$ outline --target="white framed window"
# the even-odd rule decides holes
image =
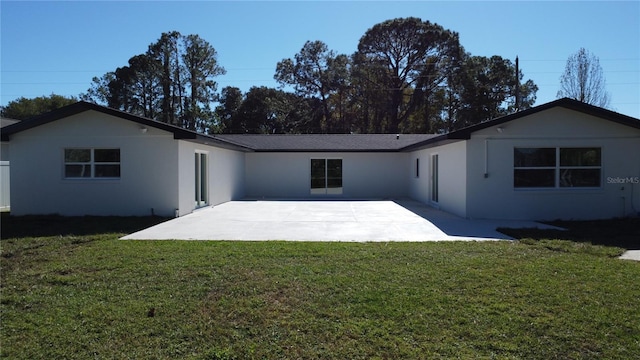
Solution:
[[[602,175],[601,148],[597,147],[569,147],[521,148],[515,147],[514,152],[514,188],[600,188]]]
[[[114,148],[64,148],[64,179],[119,179],[121,175],[120,149]]]

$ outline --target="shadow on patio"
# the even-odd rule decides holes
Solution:
[[[476,219],[468,219],[440,210],[434,208],[414,200],[408,199],[394,200],[395,203],[423,218],[431,223],[443,232],[449,236],[456,237],[466,237],[496,239],[514,239],[509,235],[498,231],[497,229],[507,228],[514,229],[553,229],[556,231],[563,231],[562,228],[551,225],[533,221],[521,220],[498,220]]]

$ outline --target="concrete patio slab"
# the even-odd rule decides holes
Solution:
[[[627,250],[629,251],[625,251],[619,258],[619,259],[626,260],[640,261],[640,250]]]
[[[307,241],[382,242],[395,241],[505,240],[511,238],[496,231],[497,227],[528,228],[553,228],[552,226],[530,221],[469,220],[429,207],[424,204],[411,200],[383,201],[275,201],[248,201],[233,201],[198,210],[192,213],[126,236],[121,239],[128,240],[166,240],[170,239],[183,240],[233,240],[262,241],[266,240]]]

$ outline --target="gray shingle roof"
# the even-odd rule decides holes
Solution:
[[[400,151],[405,147],[425,141],[437,135],[415,134],[400,134],[397,139],[395,134],[360,134],[356,135],[344,134],[290,135],[252,135],[248,134],[234,135],[212,135],[202,134],[174,126],[91,103],[81,101],[40,116],[11,125],[2,130],[2,141],[8,141],[13,134],[54,121],[89,110],[100,112],[135,122],[145,126],[150,126],[173,133],[173,138],[242,151],[275,152],[386,152]]]
[[[494,126],[558,106],[564,107],[635,128],[640,128],[640,120],[622,114],[569,99],[564,98],[516,113],[445,134],[326,134],[304,135],[253,135],[249,134],[233,135],[207,135],[188,130],[87,102],[79,102],[32,119],[21,121],[3,128],[0,133],[2,141],[8,141],[13,134],[88,110],[93,110],[170,132],[178,139],[242,151],[271,152],[381,152],[412,151],[457,141],[469,139],[472,133],[490,126]]]
[[[431,134],[344,134],[290,135],[275,134],[271,135],[257,135],[248,134],[244,135],[215,135],[216,138],[260,152],[286,152],[290,151],[303,152],[376,152],[399,151],[408,146],[413,145],[438,136]]]

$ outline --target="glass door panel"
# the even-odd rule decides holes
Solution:
[[[325,159],[311,159],[311,194],[326,194],[326,163]]]
[[[207,168],[207,154],[203,153],[195,153],[195,206],[200,207],[208,205],[208,191]]]
[[[437,154],[433,154],[431,158],[432,162],[431,163],[431,176],[432,174],[431,181],[431,201],[437,203],[439,196],[438,191],[439,183],[438,185],[439,180],[438,171],[439,164],[439,159]]]
[[[310,194],[328,194],[337,195],[342,194],[343,190],[342,177],[342,159],[311,159],[311,175]]]
[[[327,194],[342,194],[342,159],[327,159]]]

